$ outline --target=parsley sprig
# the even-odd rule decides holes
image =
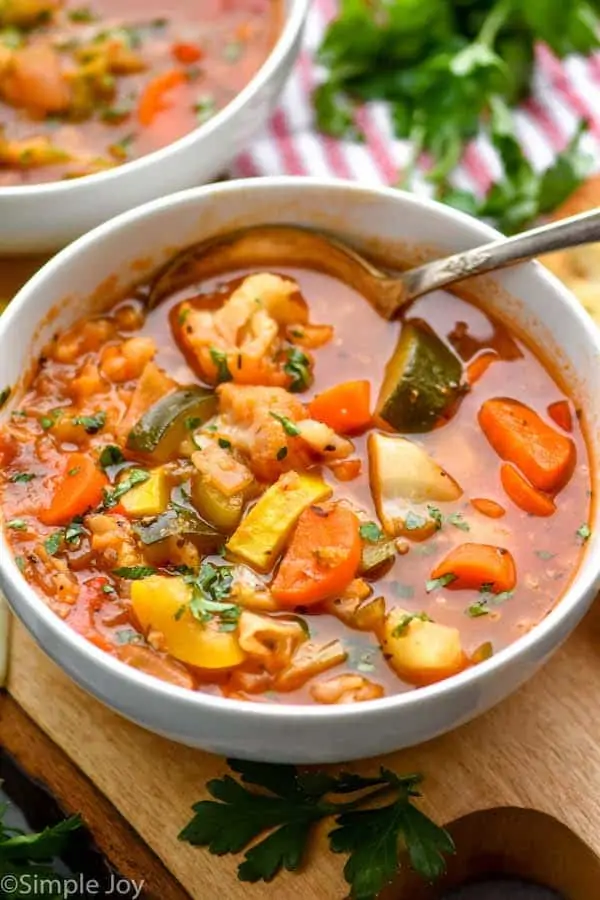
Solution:
[[[63,851],[72,832],[81,827],[82,823],[81,819],[77,814],[39,832],[27,834],[22,830],[7,826],[4,822],[9,804],[0,804],[0,874],[9,874],[18,877],[34,878],[43,876],[51,877],[57,884],[61,876],[54,871],[53,859]]]
[[[344,771],[335,776],[322,772],[300,772],[293,766],[228,760],[229,767],[240,776],[239,781],[228,775],[208,782],[207,789],[214,799],[201,801],[193,806],[194,816],[180,834],[180,839],[198,846],[205,846],[215,855],[246,851],[238,869],[238,878],[247,882],[270,881],[284,868],[291,871],[297,870],[305,858],[308,843],[317,823],[333,817],[333,827],[328,836],[332,852],[349,854],[343,871],[353,900],[372,900],[394,876],[401,861],[400,853],[405,849],[414,869],[430,882],[445,871],[445,855],[454,853],[451,836],[416,807],[414,801],[421,796],[418,788],[423,776],[416,774],[401,776],[382,766],[377,776],[367,777]]]
[[[237,626],[242,609],[236,604],[227,599],[230,595],[233,582],[233,567],[222,565],[218,566],[206,561],[201,564],[199,571],[184,574],[184,581],[193,588],[191,598],[187,606],[192,616],[198,621],[204,624],[216,619],[220,631],[233,631]],[[177,611],[176,617],[180,617],[185,612],[186,606]]]

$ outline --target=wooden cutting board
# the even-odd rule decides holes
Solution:
[[[597,606],[545,668],[522,689],[488,714],[448,735],[421,746],[386,757],[384,763],[400,772],[420,771],[425,775],[423,809],[441,823],[450,823],[460,851],[451,866],[451,880],[490,868],[544,878],[550,886],[569,894],[569,900],[591,900],[600,893],[600,866],[600,723],[596,699],[600,694],[600,611]],[[116,808],[186,891],[199,900],[252,900],[256,898],[288,899],[300,892],[303,900],[337,900],[346,896],[341,859],[327,852],[325,829],[315,839],[308,864],[299,875],[283,874],[269,885],[243,885],[236,879],[236,860],[230,857],[219,858],[179,842],[176,836],[190,818],[190,805],[206,796],[205,783],[227,769],[222,759],[169,742],[145,731],[114,714],[75,686],[15,621],[10,645],[8,690],[16,702]],[[0,298],[9,296],[41,262],[33,259],[0,264]],[[426,900],[439,896],[440,888],[429,889],[405,872],[385,895],[391,900]],[[375,769],[383,760],[358,763],[359,770]],[[535,821],[519,813],[518,808],[537,811]],[[175,893],[158,888],[158,895],[167,900]],[[67,808],[77,801],[63,796]],[[517,809],[483,813],[500,807]],[[42,764],[37,775],[45,777]]]

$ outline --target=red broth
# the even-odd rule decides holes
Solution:
[[[231,101],[255,75],[275,43],[281,24],[281,7],[278,0],[206,0],[197,7],[182,2],[173,4],[165,11],[164,3],[132,0],[123,15],[123,6],[115,0],[93,0],[89,5],[72,1],[60,6],[49,0],[39,0],[37,19],[18,14],[23,0],[15,0],[11,14],[0,12],[0,187],[60,180],[102,171],[162,148],[199,126]]]
[[[410,310],[410,319],[418,317],[459,354],[466,368],[473,358],[493,349],[498,357],[463,396],[452,417],[425,433],[405,435],[423,447],[464,489],[460,499],[440,505],[443,525],[425,540],[398,539],[392,567],[369,583],[371,597],[383,596],[387,612],[397,607],[458,631],[466,667],[506,647],[539,623],[560,599],[579,564],[586,538],[591,495],[588,455],[578,410],[528,345],[476,307],[452,295],[438,291],[419,300]],[[114,437],[114,422],[123,416],[131,399],[132,381],[103,384],[104,396],[77,405],[70,386],[85,364],[97,365],[106,342],[115,346],[134,333],[151,338],[158,349],[153,361],[181,385],[199,382],[196,362],[182,354],[180,329],[186,327],[181,302],[192,297],[192,305],[205,310],[216,310],[247,272],[235,272],[202,284],[202,292],[183,290],[145,317],[139,299],[119,304],[112,316],[110,334],[96,346],[68,350],[78,331],[71,332],[63,362],[56,360],[56,345],[51,345],[20,408],[3,430],[3,506],[9,540],[27,578],[65,621],[108,652],[123,657],[123,642],[149,640],[130,605],[131,583],[114,578],[111,561],[92,551],[88,531],[57,554],[70,578],[79,585],[67,602],[61,600],[60,579],[39,548],[56,530],[39,521],[40,510],[48,506],[53,477],[68,453],[79,447],[93,456]],[[555,495],[555,514],[545,517],[527,514],[507,496],[500,479],[501,460],[482,432],[477,413],[487,399],[507,396],[523,402],[555,429],[547,407],[563,399],[570,406],[577,463],[566,486]],[[399,676],[381,639],[381,624],[370,633],[346,626],[324,603],[266,613],[287,619],[290,612],[304,619],[315,644],[340,640],[347,658],[323,673],[317,672],[294,690],[277,690],[276,680],[255,664],[226,668],[216,672],[188,665],[189,686],[209,692],[259,701],[305,703],[315,701],[314,685],[342,675],[357,675],[379,689],[366,697],[341,692],[346,701],[414,689],[419,683]],[[314,351],[314,382],[307,392],[291,395],[302,402],[345,381],[369,380],[374,401],[402,326],[383,321],[355,291],[324,274],[281,267],[277,272],[297,282],[308,305],[311,322],[333,325],[333,337]],[[505,548],[513,557],[517,574],[516,589],[494,595],[473,589],[453,590],[450,585],[431,586],[432,572],[451,550],[467,542]],[[363,434],[350,436],[362,471],[349,481],[338,480],[333,470],[317,461],[309,468],[332,486],[334,503],[341,500],[362,512],[362,521],[379,522],[368,479],[367,436],[380,430],[372,426]],[[108,411],[108,424],[88,438],[79,436],[76,443],[47,426],[53,409],[74,405],[88,415],[99,406]],[[471,502],[480,498],[496,502],[505,512],[499,519],[483,515]],[[150,652],[160,661],[167,655],[149,637]],[[20,481],[24,473],[35,473],[38,477]],[[269,586],[272,574],[258,576]]]

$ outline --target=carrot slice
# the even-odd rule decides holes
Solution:
[[[109,483],[107,478],[96,466],[92,458],[83,453],[75,452],[68,455],[63,473],[57,481],[49,508],[41,511],[38,516],[45,525],[61,525],[66,524],[75,517],[98,505],[102,499],[103,489]]]
[[[506,463],[501,466],[500,474],[502,485],[508,496],[519,508],[532,515],[545,517],[550,516],[556,511],[556,507],[552,499],[545,494],[532,487],[520,473],[510,464]]]
[[[204,55],[200,47],[192,43],[179,42],[172,45],[171,50],[172,55],[176,60],[184,65],[191,65],[199,61]]]
[[[365,381],[349,381],[335,386],[316,396],[309,404],[309,412],[311,417],[328,425],[339,433],[344,434],[362,430],[371,423],[370,402],[370,382]]]
[[[475,384],[484,374],[492,363],[500,358],[498,354],[493,350],[484,350],[476,356],[468,363],[466,375],[468,384],[471,385]]]
[[[355,576],[361,557],[361,541],[359,533],[359,521],[352,511],[344,507],[336,506],[328,510],[313,506],[305,510],[300,517],[294,534],[271,587],[273,596],[283,606],[290,607],[312,605],[343,591]]]
[[[168,107],[166,95],[176,87],[182,84],[186,81],[185,73],[177,68],[159,74],[146,85],[140,100],[138,110],[138,118],[141,125],[146,127],[151,125],[157,115]]]
[[[337,479],[342,482],[350,481],[356,478],[360,474],[362,466],[361,460],[357,458],[351,458],[340,460],[332,461],[328,467]]]
[[[559,427],[568,432],[572,432],[573,424],[571,410],[567,400],[563,400],[552,403],[547,408],[548,414]]]
[[[502,505],[490,499],[484,498],[473,498],[470,502],[473,507],[482,514],[492,518],[500,518],[505,515],[506,511]]]
[[[554,494],[566,485],[573,472],[576,460],[576,450],[573,441],[544,422],[534,410],[516,400],[505,398],[488,399],[482,406],[478,416],[480,425],[489,442],[501,458],[514,464],[535,488]]]
[[[513,557],[508,550],[496,546],[473,543],[464,543],[451,550],[448,554],[434,569],[431,574],[432,579],[448,579],[444,585],[449,589],[467,589],[480,590],[484,587],[491,592],[496,593],[513,590],[516,583],[516,568]]]

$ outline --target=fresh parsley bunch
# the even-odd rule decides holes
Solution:
[[[228,760],[229,767],[241,777],[239,781],[228,775],[208,782],[207,788],[214,800],[202,800],[193,807],[195,815],[179,835],[180,839],[199,846],[207,846],[210,852],[217,855],[246,851],[237,872],[241,881],[270,881],[284,868],[294,872],[303,862],[310,837],[316,824],[331,817],[335,826],[327,835],[332,852],[348,854],[344,872],[353,900],[372,900],[394,876],[399,864],[399,854],[406,849],[413,868],[428,881],[433,881],[445,871],[444,854],[453,854],[454,846],[450,835],[432,821],[413,804],[420,795],[418,787],[422,779],[419,774],[401,776],[383,767],[374,778],[343,771],[336,776],[321,772],[300,772],[293,766]]]
[[[514,231],[561,203],[587,173],[577,138],[551,170],[540,175],[533,170],[514,137],[510,109],[530,93],[535,42],[545,42],[559,57],[571,52],[588,53],[599,47],[600,22],[595,6],[583,0],[397,0],[340,0],[339,16],[330,24],[318,53],[318,61],[327,69],[327,78],[316,90],[314,100],[319,129],[336,137],[360,138],[353,115],[357,103],[372,100],[389,101],[396,135],[411,140],[414,157],[404,180],[410,185],[415,159],[426,150],[433,161],[428,174],[440,198],[488,218],[506,231]],[[467,143],[488,123],[492,115],[491,136],[504,164],[505,180],[495,186],[484,204],[451,191],[447,178],[460,160]],[[498,127],[499,109],[503,118],[501,138]]]

